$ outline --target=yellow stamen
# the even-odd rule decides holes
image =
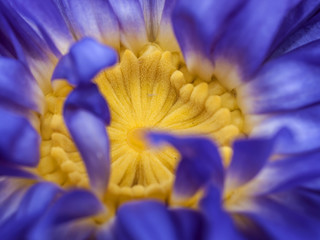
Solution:
[[[230,146],[231,142],[238,136],[243,134],[244,119],[237,105],[235,92],[226,90],[214,77],[209,81],[205,81],[189,73],[179,54],[161,50],[156,44],[148,44],[137,56],[128,49],[120,53],[120,63],[114,67],[103,72],[96,77],[95,82],[108,102],[111,112],[112,122],[107,128],[111,142],[111,177],[106,200],[106,204],[116,206],[131,199],[147,198],[156,198],[165,201],[170,201],[169,197],[176,167],[180,156],[172,147],[166,146],[159,150],[152,149],[146,142],[144,135],[149,130],[155,130],[166,131],[181,135],[202,134],[212,139],[219,145],[221,153],[225,160],[225,166],[229,164],[232,153]],[[41,159],[38,169],[40,175],[63,186],[77,186],[88,187],[88,179],[83,162],[64,124],[61,112],[63,104],[67,96],[72,89],[68,84],[60,84],[56,90],[46,96],[47,104],[46,112],[41,118],[41,134],[43,139],[41,147]]]

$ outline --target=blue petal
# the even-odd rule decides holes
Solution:
[[[3,224],[1,225],[0,232],[1,236],[5,239],[22,239],[26,234],[29,229],[35,224],[39,217],[43,215],[44,213],[54,201],[57,194],[62,191],[56,186],[50,183],[37,183],[30,188],[24,195],[22,200],[19,205],[14,215]]]
[[[319,83],[320,67],[320,40],[312,43],[271,61],[266,64],[252,81],[242,87],[239,91],[239,99],[243,100],[242,104],[245,111],[253,113],[265,113],[296,109],[320,101],[320,91],[318,87]]]
[[[37,132],[25,118],[19,116],[7,111],[0,108],[0,161],[26,166],[37,166],[39,159],[39,150],[40,138]]]
[[[11,178],[3,178],[3,176],[0,180],[0,193],[1,191],[0,200],[0,226],[9,219],[10,219],[17,210],[20,203],[29,185],[19,179]]]
[[[143,11],[146,26],[148,38],[151,42],[152,41],[156,40],[156,37],[158,34],[160,24],[163,10],[166,2],[165,0],[151,1],[153,0],[139,0]]]
[[[212,181],[218,188],[222,188],[224,175],[223,171],[222,161],[217,149],[217,148],[209,139],[197,137],[177,137],[169,134],[161,133],[150,133],[149,137],[152,143],[158,145],[165,142],[170,144],[176,148],[180,153],[181,157],[181,161],[177,168],[176,179],[174,185],[174,192],[177,197],[189,197],[196,193],[200,188]]]
[[[0,161],[0,176],[4,176],[15,177],[26,179],[38,179],[38,176],[34,175],[33,173],[29,172],[26,170],[22,169],[19,167],[15,165],[11,166],[10,163],[8,166],[7,164]]]
[[[319,188],[316,190],[311,190],[304,187],[296,187],[298,188],[294,188],[290,191],[281,192],[273,195],[272,198],[278,202],[289,207],[298,213],[308,216],[308,218],[313,219],[316,221],[320,221],[320,201]]]
[[[201,72],[207,72],[206,66],[200,65],[197,58],[202,58],[202,61],[207,58],[211,59],[210,52],[215,43],[226,26],[226,23],[236,10],[242,10],[240,5],[244,2],[243,0],[227,1],[223,0],[209,1],[197,1],[179,0],[174,9],[172,20],[176,36],[182,50],[188,66],[191,70]],[[210,75],[210,72],[206,74]]]
[[[0,6],[1,15],[4,15],[8,22],[10,26],[4,33],[8,36],[8,38],[15,41],[14,45],[16,50],[19,51],[19,56],[22,61],[20,50],[18,48],[22,47],[24,53],[27,53],[30,57],[39,58],[42,60],[48,60],[47,50],[48,50],[46,42],[41,37],[38,33],[36,29],[33,29],[29,23],[18,13],[15,5],[10,1],[1,1]]]
[[[110,122],[110,116],[107,104],[104,99],[100,94],[97,87],[93,84],[83,87],[77,87],[68,97],[64,106],[63,114],[66,124],[73,139],[85,163],[91,184],[96,191],[100,194],[106,191],[109,178],[109,167],[110,163],[109,154],[109,140],[106,131],[106,126],[104,126]]]
[[[83,190],[73,190],[66,193],[54,203],[54,204],[39,220],[36,226],[32,230],[29,236],[31,240],[32,239],[47,239],[47,237],[51,237],[48,239],[56,239],[53,237],[60,237],[63,239],[69,239],[67,238],[63,238],[63,236],[55,235],[59,232],[67,234],[64,232],[64,228],[70,231],[70,235],[74,233],[78,220],[96,215],[103,209],[103,207],[97,198],[91,193],[87,191]],[[92,230],[88,224],[88,230],[84,224],[84,229],[77,229],[79,234],[88,234],[88,231]],[[87,235],[81,237],[80,236],[76,239],[86,239]],[[70,223],[75,225],[67,225]]]
[[[21,62],[26,63],[26,57],[25,57],[23,49],[16,36],[9,24],[8,21],[3,14],[0,14],[0,32],[1,36],[0,41],[3,46],[4,50],[2,51],[6,52],[6,56],[10,55],[20,60]],[[1,2],[0,4],[0,10],[1,8]]]
[[[293,187],[302,185],[304,183],[312,181],[320,178],[320,166],[319,162],[320,156],[320,152],[315,152],[313,153],[303,154],[293,157],[281,160],[273,161],[268,163],[255,179],[246,186],[246,188],[251,194],[256,195],[270,194],[270,193],[282,191],[293,188]]]
[[[284,127],[289,129],[292,133],[293,137],[287,138],[277,144],[275,152],[280,153],[297,153],[306,151],[310,151],[316,149],[320,147],[320,131],[319,127],[320,115],[320,105],[315,105],[305,108],[290,112],[277,114],[268,116],[254,127],[252,133],[255,135],[272,135],[280,129]]]
[[[63,0],[59,1],[62,6],[62,10],[67,19],[68,22],[78,39],[89,36],[107,44],[117,49],[121,48],[120,47],[120,39],[119,24],[115,15],[108,1],[100,0],[84,0],[80,2],[74,1]]]
[[[319,31],[319,26],[320,14],[318,13],[313,16],[313,17],[309,19],[292,34],[288,36],[282,44],[277,48],[273,54],[273,57],[276,57],[285,53],[293,50],[299,47],[309,43],[315,40],[319,40],[320,36]],[[319,3],[315,1],[311,0],[306,0],[308,1],[304,1],[299,5],[305,4],[304,8],[297,8],[297,14],[307,14],[309,10],[311,14],[315,12],[319,7]],[[290,21],[295,21],[299,22],[296,16],[292,16]],[[283,26],[283,30],[284,30],[286,26]],[[314,7],[314,9],[311,8]]]
[[[160,1],[160,4],[156,4],[156,7],[152,7],[159,13],[162,10],[161,15],[161,19],[157,28],[158,30],[157,32],[153,31],[155,35],[155,38],[159,44],[162,48],[172,52],[176,52],[180,51],[180,49],[175,35],[173,30],[172,21],[172,13],[176,3],[176,0],[174,0],[170,1],[166,0],[162,9],[161,10],[162,5],[162,1]],[[150,2],[151,6],[154,2],[151,0]],[[139,0],[142,1],[150,1],[148,0]],[[158,16],[157,14],[154,15]]]
[[[244,240],[241,234],[237,231],[232,219],[228,214],[223,208],[223,205],[221,196],[221,192],[213,186],[208,186],[206,193],[200,203],[200,208],[205,218],[206,224],[205,235],[204,239],[207,240],[215,239],[220,240]]]
[[[200,239],[204,239],[203,234],[204,236],[204,220],[199,212],[190,210],[191,209],[172,209],[174,210],[170,210],[170,212],[177,234],[177,239],[190,240]]]
[[[165,206],[161,203],[154,201],[141,201],[139,202],[133,202],[122,205],[119,209],[115,221],[115,233],[116,239],[123,240],[151,240],[149,239],[158,240],[173,240],[177,239],[175,236],[175,230],[169,213]]]
[[[55,69],[53,74],[52,79],[67,79],[70,84],[77,85],[87,84],[104,68],[109,67],[113,65],[117,62],[117,53],[111,48],[101,44],[90,38],[84,38],[72,46],[68,54],[62,57],[58,63]]]
[[[265,0],[257,1],[251,0],[245,2],[243,7],[226,23],[225,32],[222,32],[220,37],[213,49],[213,56],[216,61],[224,62],[236,67],[239,72],[242,81],[248,81],[253,74],[257,71],[263,62],[270,53],[270,49],[285,16],[294,6],[296,6],[299,0],[283,0],[275,1]],[[225,84],[232,88],[235,87],[235,84],[240,84],[231,79],[225,79]],[[229,74],[225,72],[220,74]]]
[[[33,111],[41,112],[43,107],[43,97],[42,93],[37,84],[35,80],[30,73],[21,62],[12,59],[0,57],[0,73],[1,71],[0,80],[0,98],[2,105],[7,103],[10,104],[14,104],[23,108],[30,109],[35,110]]]
[[[64,108],[67,110],[73,110],[80,109],[85,110],[91,113],[97,117],[104,121],[105,124],[110,124],[111,119],[110,118],[110,112],[107,104],[105,99],[102,96],[99,91],[98,87],[94,84],[93,85],[92,83],[85,86],[80,86],[74,89],[68,97],[66,101],[65,102]]]
[[[235,188],[245,184],[255,177],[259,172],[263,168],[267,162],[272,152],[275,138],[267,139],[269,138],[249,138],[251,139],[236,140],[233,145],[233,154],[231,162],[226,174],[226,188]]]
[[[20,15],[32,22],[41,31],[42,37],[47,37],[46,41],[48,45],[54,52],[57,51],[56,44],[59,49],[58,52],[65,52],[66,48],[73,40],[71,33],[59,9],[57,4],[52,0],[45,0],[47,1],[37,0],[35,1],[31,0],[23,1],[25,0],[12,0],[11,3]],[[49,45],[54,44],[51,46]]]
[[[121,40],[124,45],[128,48],[136,52],[140,51],[144,45],[148,42],[147,32],[146,29],[145,22],[141,6],[138,0],[108,0],[119,22],[121,33]]]
[[[254,222],[258,226],[263,229],[267,239],[288,239],[292,240],[311,239],[319,239],[320,235],[319,227],[319,222],[312,219],[305,215],[302,215],[289,208],[285,205],[280,204],[272,200],[262,199],[258,199],[255,204],[252,208],[250,212],[249,211],[243,214]],[[247,231],[253,231],[256,229],[247,229]]]

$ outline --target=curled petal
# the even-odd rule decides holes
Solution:
[[[109,167],[110,163],[109,154],[109,140],[106,131],[105,124],[110,122],[110,117],[108,107],[104,99],[99,93],[98,88],[93,84],[86,87],[77,87],[68,97],[65,103],[63,113],[65,122],[74,141],[85,163],[92,187],[100,194],[106,191],[109,178]]]
[[[267,162],[273,150],[275,138],[267,139],[269,138],[250,138],[252,139],[239,140],[235,141],[233,145],[233,149],[234,153],[232,157],[231,163],[227,171],[226,176],[226,188],[236,188],[248,182],[255,177],[264,166]]]
[[[209,139],[197,137],[177,137],[169,134],[161,133],[150,133],[149,136],[151,143],[158,145],[162,143],[168,143],[175,147],[181,153],[181,161],[178,166],[174,188],[174,193],[179,197],[189,197],[196,193],[200,188],[206,185],[211,181],[220,189],[222,188],[223,184],[224,172],[221,158],[216,147]]]
[[[0,162],[4,162],[26,166],[37,166],[39,159],[39,150],[40,138],[37,132],[26,119],[20,116],[14,114],[6,110],[0,109]]]
[[[52,78],[53,80],[58,79],[67,79],[70,84],[77,85],[84,85],[89,84],[96,74],[104,68],[109,67],[113,65],[117,62],[117,53],[111,48],[101,44],[90,38],[84,38],[72,46],[68,54],[62,57],[58,63],[54,71]]]

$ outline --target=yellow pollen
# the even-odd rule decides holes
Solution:
[[[232,154],[231,143],[235,138],[243,134],[244,118],[237,104],[235,92],[227,91],[214,77],[209,81],[204,81],[188,72],[182,59],[178,53],[172,53],[161,49],[155,44],[148,44],[137,56],[129,50],[120,51],[120,64],[99,74],[94,81],[107,101],[111,111],[111,124],[107,128],[111,144],[111,177],[106,199],[107,204],[118,206],[129,199],[150,198],[156,198],[165,201],[170,201],[170,193],[176,167],[179,160],[179,155],[176,150],[168,146],[158,150],[150,148],[144,138],[146,131],[150,130],[165,131],[181,135],[199,134],[209,137],[217,143],[227,166]],[[46,96],[47,106],[45,114],[40,117],[42,142],[41,147],[41,159],[37,172],[46,179],[66,187],[71,186],[77,186],[88,187],[88,179],[83,162],[64,124],[62,114],[62,106],[67,96],[72,89],[68,84],[63,83],[54,91]]]

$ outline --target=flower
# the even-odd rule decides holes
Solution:
[[[204,195],[199,204],[199,210],[203,213],[206,223],[203,231],[207,233],[205,239],[259,239],[263,238],[270,239],[302,239],[306,238],[317,239],[320,233],[318,228],[320,217],[318,210],[319,198],[317,181],[319,180],[319,151],[272,160],[273,150],[276,145],[280,135],[288,133],[286,129],[281,131],[272,138],[256,138],[236,140],[233,145],[234,152],[230,165],[225,168],[216,146],[208,138],[190,137],[179,137],[164,133],[152,133],[148,136],[156,146],[160,146],[164,143],[170,143],[180,151],[182,158],[177,170],[174,192],[180,198],[190,197],[200,190],[204,190]]]
[[[155,235],[160,239],[201,239],[246,237],[253,238],[264,232],[270,238],[283,238],[296,223],[306,223],[310,231],[302,231],[299,224],[291,237],[306,238],[318,221],[317,217],[306,217],[300,205],[305,206],[307,200],[313,204],[308,211],[317,207],[317,195],[304,185],[306,179],[314,184],[319,172],[317,168],[299,168],[302,160],[314,165],[318,153],[310,153],[318,148],[318,97],[317,80],[318,70],[317,11],[320,5],[315,1],[253,1],[232,0],[224,1],[216,0],[195,2],[185,1],[110,0],[58,1],[15,1],[1,1],[0,32],[3,37],[0,41],[1,97],[0,116],[1,190],[3,196],[1,200],[0,233],[8,239],[43,239],[50,235],[52,239],[86,238],[117,239],[152,239]],[[169,142],[174,147],[166,146],[158,151],[149,144],[161,141]],[[295,199],[288,209],[282,205],[281,197]],[[270,219],[276,208],[279,219],[279,229]],[[283,178],[270,178],[270,171],[280,172]],[[288,158],[282,154],[300,154]],[[282,189],[269,189],[268,184]],[[267,206],[268,210],[262,211],[260,206]]]

